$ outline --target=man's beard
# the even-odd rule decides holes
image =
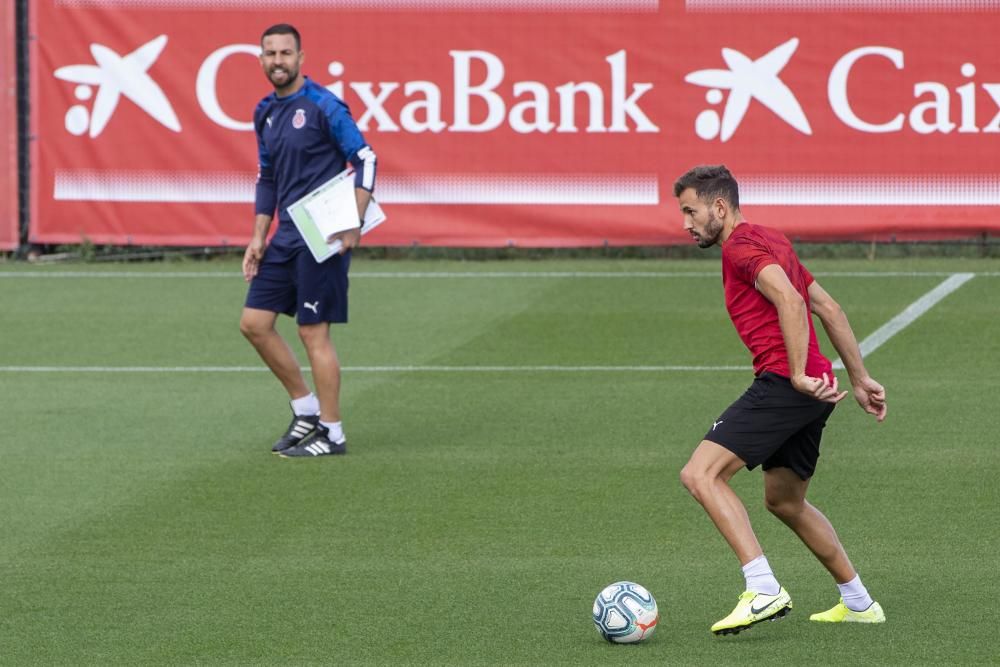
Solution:
[[[286,87],[298,78],[299,68],[274,68],[268,72],[268,78],[275,87],[280,89]],[[282,84],[275,80],[275,73],[274,69],[280,69],[285,72],[286,78]]]
[[[708,248],[717,243],[723,229],[724,225],[722,221],[715,217],[713,213],[709,211],[709,219],[705,227],[705,233],[698,235],[697,245],[701,248]]]

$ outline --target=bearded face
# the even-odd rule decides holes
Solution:
[[[712,206],[699,198],[693,188],[689,188],[679,195],[679,204],[684,217],[684,227],[701,248],[707,248],[716,244],[719,240],[724,228],[724,223],[722,219],[716,216]]]
[[[300,68],[305,54],[300,51],[293,35],[287,34],[272,34],[263,39],[260,60],[263,71],[280,96],[285,91],[293,92],[300,81]]]

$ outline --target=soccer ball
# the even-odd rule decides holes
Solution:
[[[614,643],[631,643],[638,642],[652,635],[659,620],[659,616],[657,604],[651,593],[641,585],[627,581],[620,581],[607,586],[598,594],[593,606],[593,619],[598,632],[608,641]]]

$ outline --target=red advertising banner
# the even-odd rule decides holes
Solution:
[[[0,89],[0,139],[3,143],[3,163],[0,167],[0,250],[12,250],[18,248],[19,234],[18,201],[17,120],[17,85],[16,70],[15,11],[13,3],[7,2],[0,6],[0,50],[0,77],[2,77],[2,89]]]
[[[243,245],[250,234],[256,153],[251,110],[271,89],[257,62],[260,33],[274,22],[293,22],[302,32],[306,74],[345,99],[379,159],[377,195],[390,219],[367,239],[376,245],[563,246],[689,243],[671,190],[674,179],[694,164],[725,163],[739,179],[744,216],[802,239],[920,239],[964,237],[1000,231],[1000,56],[994,33],[1000,21],[1000,0],[613,0],[287,0],[277,12],[267,4],[240,0],[33,0],[32,117],[35,141],[31,235],[33,241],[174,245]]]

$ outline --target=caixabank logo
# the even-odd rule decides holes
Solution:
[[[888,118],[868,118],[856,110],[848,92],[857,66],[864,61],[877,60],[888,63],[898,72],[905,72],[906,56],[904,50],[888,46],[871,45],[853,48],[842,55],[830,68],[826,88],[827,102],[835,117],[845,126],[859,132],[878,134],[911,131],[919,135],[961,133],[1000,133],[1000,83],[976,82],[977,66],[971,62],[963,62],[958,69],[958,84],[931,80],[914,81],[911,99],[883,100]],[[685,82],[709,89],[704,98],[711,107],[700,112],[694,120],[695,135],[704,140],[726,142],[734,136],[752,103],[756,103],[766,108],[786,124],[804,135],[813,135],[813,129],[795,93],[779,76],[798,48],[800,40],[794,37],[755,59],[735,49],[724,47],[720,53],[728,69],[703,69],[688,73]],[[868,86],[878,86],[869,77]],[[721,114],[716,108],[723,104]]]
[[[336,79],[325,86],[357,110],[356,119],[361,131],[420,133],[486,133],[505,128],[520,134],[660,132],[643,107],[643,96],[653,88],[653,83],[630,81],[627,52],[623,49],[593,61],[594,79],[549,85],[539,81],[507,81],[504,59],[488,50],[449,50],[441,54],[452,72],[447,84],[425,79],[406,81],[344,81],[345,65],[339,60],[330,61],[325,70]],[[65,112],[65,128],[70,134],[95,138],[105,129],[123,96],[174,133],[182,128],[169,100],[147,72],[167,45],[168,37],[163,34],[123,56],[101,43],[89,45],[94,64],[70,64],[54,70],[55,78],[78,85],[73,92],[78,101]],[[246,110],[225,110],[220,103],[217,88],[219,70],[229,58],[260,55],[258,44],[229,44],[213,50],[200,65],[194,87],[197,104],[206,118],[225,129],[246,131],[254,129]],[[98,90],[91,109],[85,104],[93,95],[92,87]],[[578,100],[585,100],[586,113],[578,112]],[[453,103],[446,109],[442,101],[447,95]],[[486,111],[477,116],[477,108]]]
[[[440,53],[450,66],[451,79],[443,83],[425,79],[406,81],[346,81],[344,63],[334,59],[325,68],[334,80],[325,85],[353,107],[361,130],[389,133],[486,133],[506,129],[522,134],[577,133],[659,133],[663,124],[646,96],[654,87],[653,82],[632,80],[626,49],[593,58],[590,79],[549,84],[536,80],[508,81],[503,58],[486,50],[451,50]],[[863,45],[849,49],[828,67],[825,102],[842,125],[862,133],[912,132],[917,134],[1000,133],[1000,82],[979,81],[977,63],[962,61],[950,81],[920,80],[919,73],[907,72],[905,50],[887,45]],[[799,94],[783,80],[782,73],[802,45],[799,37],[791,37],[757,56],[723,45],[720,58],[726,69],[710,67],[689,72],[683,82],[708,90],[703,98],[709,106],[692,118],[690,127],[700,140],[726,142],[735,136],[752,105],[762,105],[795,132],[809,136],[814,132]],[[65,111],[65,130],[72,135],[96,138],[103,132],[124,97],[173,133],[183,131],[174,106],[148,72],[168,44],[168,35],[159,35],[124,55],[101,43],[90,43],[91,63],[68,64],[55,70],[54,77],[74,85],[75,102]],[[230,57],[257,57],[259,45],[231,44],[214,49],[201,63],[193,86],[198,106],[206,119],[228,130],[252,131],[248,110],[223,110],[216,87],[220,68]],[[855,108],[849,93],[860,65],[874,61],[889,64],[898,74],[881,74],[897,84],[896,76],[913,81],[910,99],[885,100],[888,117],[869,117]],[[863,85],[880,85],[868,75]],[[447,109],[442,101],[448,97],[452,102]],[[486,109],[477,118],[474,109]]]
[[[409,204],[660,205],[663,182],[683,166],[673,163],[677,153],[714,143],[749,155],[747,167],[767,181],[748,202],[866,202],[882,205],[903,200],[928,204],[946,200],[945,188],[934,184],[940,169],[965,174],[978,203],[992,205],[999,200],[994,182],[982,182],[997,160],[990,146],[1000,132],[1000,72],[983,47],[914,39],[876,44],[845,38],[824,41],[816,34],[780,34],[763,30],[738,42],[703,43],[682,53],[665,52],[661,43],[633,42],[625,49],[605,40],[603,49],[577,48],[571,60],[539,61],[530,44],[512,41],[508,48],[454,48],[444,40],[405,63],[390,56],[376,69],[352,51],[313,51],[303,71],[347,102],[368,141],[396,159],[396,170],[379,180],[384,202]],[[269,90],[259,70],[258,44],[152,33],[89,41],[62,52],[51,71],[67,102],[50,117],[64,126],[45,135],[40,163],[52,173],[54,199],[73,201],[242,202],[252,199],[252,180],[244,174],[253,105]],[[910,172],[881,178],[877,184],[802,185],[806,180],[873,169],[902,171]],[[878,142],[860,141],[849,150],[838,150],[851,137],[883,136],[909,157],[901,163]],[[509,141],[512,136],[529,140],[539,161],[556,167],[524,172],[524,143]],[[66,147],[104,140],[99,151],[70,152]],[[197,169],[178,156],[198,149]],[[468,151],[459,137],[475,140],[476,150]],[[137,154],[132,148],[139,142],[152,148]],[[781,167],[772,167],[775,152],[782,156]],[[428,143],[396,140],[424,136]],[[121,113],[126,105],[140,113]]]

